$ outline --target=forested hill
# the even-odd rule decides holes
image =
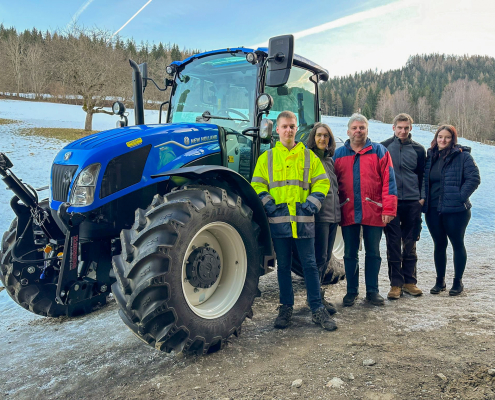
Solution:
[[[439,54],[411,56],[403,68],[385,72],[368,71],[343,77],[336,77],[320,85],[320,94],[323,104],[323,115],[350,115],[358,110],[369,118],[389,122],[400,112],[408,112],[417,123],[450,123],[456,126],[463,136],[474,139],[495,139],[495,131],[493,127],[495,106],[495,59],[487,56],[454,56]]]
[[[176,44],[144,43],[136,44],[132,38],[124,40],[97,28],[88,30],[76,27],[67,32],[41,32],[35,28],[19,32],[13,27],[7,28],[0,24],[0,92],[7,92],[16,96],[27,93],[36,99],[44,99],[48,96],[51,101],[82,104],[86,114],[85,129],[91,130],[93,113],[108,113],[109,98],[119,98],[128,104],[132,102],[132,85],[128,60],[132,58],[139,63],[146,61],[153,76],[159,83],[165,76],[165,67],[173,61],[183,59],[201,51],[192,49],[180,49]],[[403,69],[377,73],[369,71],[343,77],[336,77],[320,85],[323,115],[350,115],[358,110],[369,118],[389,122],[400,112],[408,112],[417,123],[449,123],[455,125],[462,136],[477,140],[495,140],[495,59],[483,56],[450,56],[434,54],[411,56]],[[163,100],[163,94],[156,90],[148,90],[145,99],[151,104],[156,104]]]
[[[35,28],[19,32],[14,27],[6,28],[0,23],[0,92],[7,92],[16,96],[27,93],[37,100],[48,98],[52,101],[81,104],[86,112],[85,130],[91,130],[93,113],[108,113],[109,98],[119,98],[128,104],[131,103],[132,93],[131,69],[129,65],[129,57],[139,63],[147,62],[153,77],[159,82],[166,76],[165,69],[172,61],[181,60],[202,51],[193,49],[179,49],[178,44],[141,42],[138,46],[132,38],[125,40],[97,28],[85,29],[76,26],[66,32],[51,31],[41,32]],[[148,90],[145,99],[151,103],[163,101],[161,92],[154,90]]]

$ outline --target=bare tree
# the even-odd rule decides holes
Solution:
[[[407,113],[411,113],[412,106],[410,101],[408,89],[398,90],[393,94],[390,94],[390,89],[389,91],[388,85],[385,90],[381,92],[376,112],[376,117],[380,120],[387,123],[391,123],[395,115],[403,112]]]
[[[431,107],[428,102],[426,97],[424,96],[423,96],[418,99],[417,106],[417,122],[420,123],[429,123],[430,121],[430,113]]]
[[[108,102],[107,95],[112,92],[115,87],[115,65],[118,61],[119,54],[107,43],[109,36],[106,32],[94,30],[90,31],[74,27],[74,33],[69,36],[65,43],[64,54],[60,55],[59,65],[60,72],[64,74],[67,86],[69,86],[74,94],[81,96],[83,103],[83,109],[86,113],[85,130],[92,130],[92,123],[93,115],[97,113],[104,113],[112,115],[112,112],[104,109]]]
[[[444,89],[437,114],[438,119],[440,123],[448,123],[456,126],[460,136],[475,140],[492,138],[494,134],[493,123],[493,117],[495,110],[495,98],[493,94],[486,84],[478,84],[477,82],[466,79],[461,79],[447,85]]]
[[[380,92],[380,94],[376,111],[376,118],[382,121],[387,123],[392,122],[393,115],[392,114],[392,96],[388,85],[384,90]]]
[[[23,40],[21,35],[13,35],[9,35],[6,41],[6,55],[11,65],[13,75],[16,85],[16,92],[18,96],[21,90],[22,76],[22,62]]]
[[[397,90],[392,96],[391,107],[392,115],[394,116],[400,113],[411,113],[412,107],[408,90],[407,88],[402,90]]]
[[[33,43],[26,49],[24,59],[25,67],[29,82],[29,90],[35,94],[35,98],[38,99],[42,98],[48,85],[49,79],[49,71],[47,67],[48,63],[45,57],[45,46],[41,43]]]

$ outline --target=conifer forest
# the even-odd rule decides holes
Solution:
[[[123,39],[96,28],[88,29],[75,26],[66,32],[41,32],[35,28],[19,32],[14,28],[7,28],[0,24],[0,94],[11,98],[24,97],[27,92],[33,100],[45,100],[82,105],[86,113],[85,129],[90,130],[93,113],[110,113],[109,107],[113,99],[119,98],[132,107],[132,92],[131,71],[128,61],[129,57],[138,63],[147,62],[154,78],[160,84],[166,76],[165,67],[173,61],[182,60],[202,50],[181,48],[175,43],[137,43],[132,39]],[[410,55],[404,68],[382,72],[369,70],[341,77],[334,77],[320,84],[320,101],[323,115],[338,116],[349,116],[355,112],[360,112],[370,119],[391,123],[395,115],[401,112],[408,112],[413,118],[415,123],[436,125],[446,123],[456,126],[461,136],[473,140],[495,140],[494,116],[495,112],[495,59],[487,56],[477,56],[434,54]],[[161,91],[149,90],[144,94],[149,107],[156,107],[159,102],[165,100]]]

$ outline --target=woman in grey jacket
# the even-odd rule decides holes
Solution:
[[[328,264],[331,258],[335,240],[338,225],[341,219],[341,215],[338,192],[338,185],[337,178],[334,171],[334,162],[332,158],[334,154],[336,146],[335,140],[332,132],[329,126],[323,123],[318,122],[314,126],[309,135],[307,143],[307,147],[315,153],[322,162],[330,182],[330,188],[320,210],[315,216],[315,256],[320,275],[320,284],[322,281]],[[322,301],[331,315],[336,312],[335,307],[324,299],[324,291],[322,288]]]

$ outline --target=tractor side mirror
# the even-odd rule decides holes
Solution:
[[[147,63],[145,62],[139,65],[139,67],[140,73],[141,71],[142,82],[143,90],[147,85],[148,74],[148,70]]]
[[[268,69],[266,77],[266,85],[270,87],[277,87],[285,85],[287,83],[292,65],[294,53],[294,39],[293,35],[284,35],[281,36],[270,38],[269,42],[268,57]]]

